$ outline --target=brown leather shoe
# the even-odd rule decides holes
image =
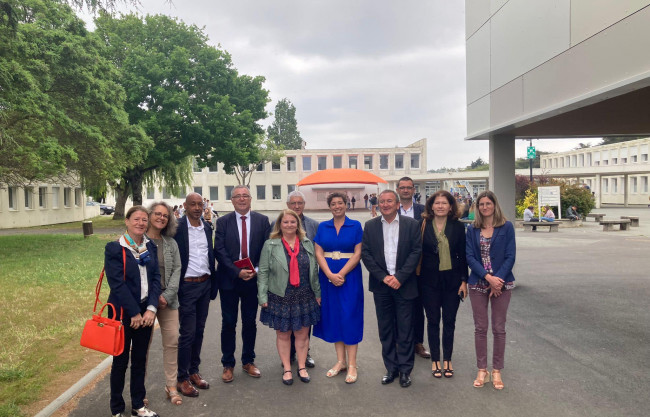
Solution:
[[[190,397],[197,397],[199,396],[199,392],[194,387],[189,380],[185,380],[185,381],[177,383],[177,390],[182,394],[185,396]]]
[[[419,343],[415,344],[415,354],[416,354],[421,357],[427,359],[431,358],[431,355],[429,351],[427,351],[423,344]]]
[[[254,363],[249,363],[242,366],[243,370],[250,376],[256,378],[260,378],[261,376],[260,370],[256,367]]]
[[[233,367],[224,367],[222,375],[222,380],[224,383],[228,383],[233,381]]]
[[[209,383],[205,380],[202,378],[200,374],[197,373],[195,374],[190,375],[190,380],[193,385],[200,389],[209,389]]]

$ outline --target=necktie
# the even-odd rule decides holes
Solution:
[[[247,230],[246,220],[247,216],[241,216],[242,224],[242,228],[241,249],[241,255],[242,259],[248,257]]]

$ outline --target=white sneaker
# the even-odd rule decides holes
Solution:
[[[146,407],[142,407],[142,408],[135,410],[137,409],[132,409],[132,416],[143,417],[159,417],[159,415]]]
[[[111,417],[125,417],[122,413],[118,413],[116,414],[112,414]]]

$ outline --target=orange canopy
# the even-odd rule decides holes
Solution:
[[[363,170],[355,169],[329,169],[318,171],[304,178],[297,183],[298,186],[308,185],[323,184],[352,183],[370,184],[387,183],[387,181],[373,174]]]

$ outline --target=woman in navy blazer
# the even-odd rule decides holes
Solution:
[[[161,290],[156,246],[144,236],[148,223],[148,212],[143,206],[133,206],[126,214],[125,224],[128,230],[117,241],[109,242],[105,249],[105,272],[110,289],[108,301],[115,306],[116,311],[122,310],[122,321],[124,326],[125,344],[123,353],[113,358],[110,379],[110,407],[113,416],[123,416],[125,405],[123,394],[126,372],[131,356],[131,368],[130,389],[132,409],[132,415],[142,417],[158,417],[156,413],[148,409],[143,403],[146,395],[145,384],[146,358]]]
[[[471,270],[468,281],[469,291],[475,326],[475,343],[478,372],[474,387],[480,388],[491,379],[487,369],[487,348],[488,306],[491,302],[491,313],[493,340],[492,378],[493,388],[500,390],[504,387],[500,372],[504,365],[506,315],[515,279],[512,270],[515,262],[516,250],[514,227],[503,215],[494,192],[484,191],[478,195],[474,223],[468,227],[466,239],[466,248],[467,262]]]

